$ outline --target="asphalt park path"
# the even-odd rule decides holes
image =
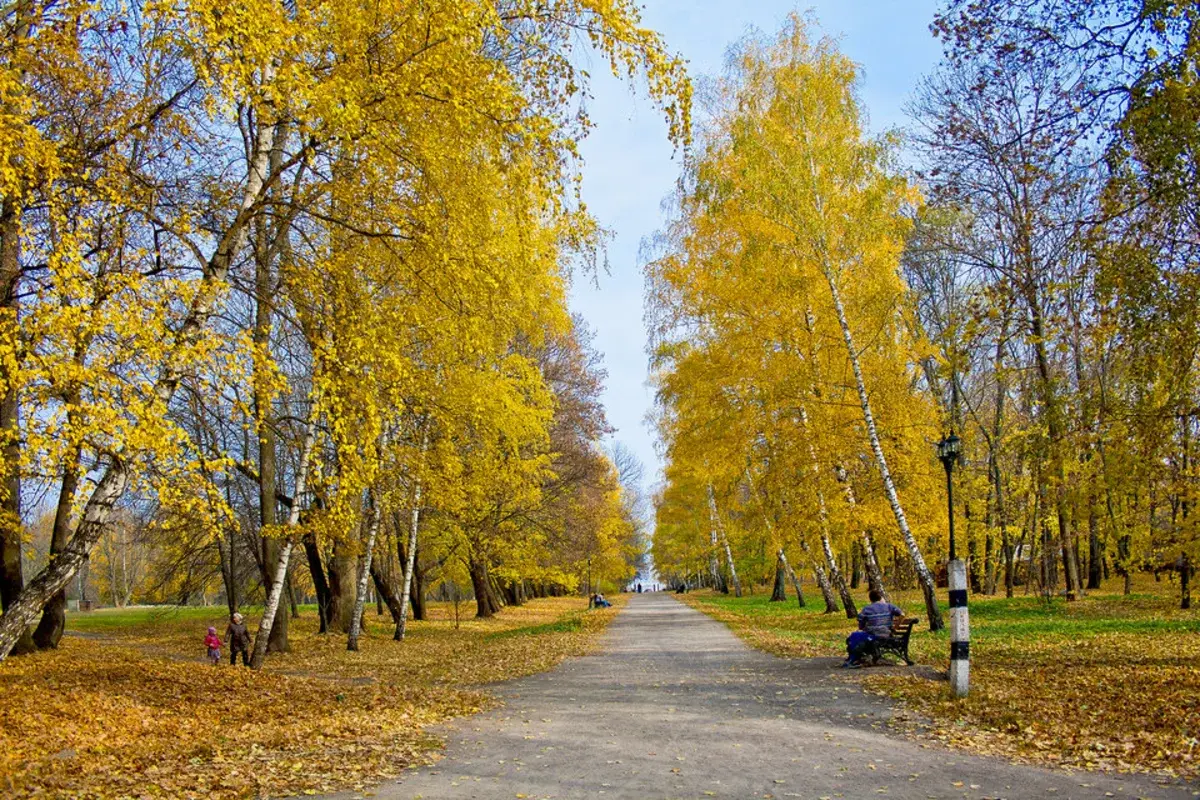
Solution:
[[[1199,786],[1161,786],[1147,778],[1050,771],[962,753],[886,732],[892,708],[888,700],[861,692],[851,676],[833,668],[833,659],[782,659],[749,649],[723,625],[664,594],[636,594],[605,633],[600,653],[567,661],[553,671],[497,686],[504,707],[441,728],[448,741],[444,759],[373,791],[377,798],[439,800],[524,798],[630,800],[667,800],[687,798],[881,798],[924,800],[928,798],[1191,798]]]

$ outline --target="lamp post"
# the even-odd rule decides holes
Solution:
[[[956,557],[954,519],[952,471],[960,457],[961,447],[961,440],[952,431],[937,444],[937,454],[945,469],[946,479],[949,526],[949,561],[955,561]]]
[[[969,689],[969,617],[967,601],[967,578],[965,562],[957,558],[955,545],[952,471],[961,456],[961,441],[952,431],[937,444],[937,453],[945,468],[946,476],[949,529],[949,551],[948,576],[951,629],[950,680],[952,691],[957,698],[967,696]]]
[[[589,555],[587,559],[587,589],[589,597],[588,600],[588,607],[589,609],[593,607],[593,601],[594,593],[592,590],[591,567],[591,556]]]

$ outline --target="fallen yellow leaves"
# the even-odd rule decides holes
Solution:
[[[918,730],[949,745],[1016,760],[1090,770],[1151,772],[1186,777],[1200,776],[1200,616],[1177,608],[1177,587],[1139,576],[1135,595],[1122,596],[1114,585],[1073,603],[1059,600],[1048,606],[1036,597],[972,598],[971,694],[964,701],[951,698],[946,683],[926,678],[928,671],[905,674],[867,670],[850,673],[845,678],[863,681],[869,690],[888,694],[924,717]],[[705,593],[682,595],[689,604],[722,621],[752,646],[785,657],[844,656],[844,638],[855,625],[841,614],[821,614],[821,607],[800,610],[792,603],[768,603],[764,596],[736,599]],[[948,635],[920,629],[913,634],[911,652],[916,662],[947,669]],[[900,592],[892,599],[905,609],[922,607],[918,592]]]
[[[200,661],[195,617],[110,629],[103,639],[66,637],[60,650],[11,659],[0,664],[0,794],[70,797],[236,797],[281,795],[366,787],[429,757],[439,743],[422,730],[431,723],[480,710],[494,701],[477,686],[550,668],[568,656],[586,653],[617,609],[582,613],[579,598],[550,598],[507,609],[490,621],[465,621],[455,630],[451,609],[434,607],[431,621],[411,624],[406,643],[390,641],[391,625],[380,625],[360,641],[361,652],[347,653],[344,636],[317,636],[313,613],[292,622],[292,653],[274,657],[260,674],[225,663],[216,668]]]

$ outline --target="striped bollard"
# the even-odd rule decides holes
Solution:
[[[950,617],[951,627],[950,680],[952,691],[956,697],[965,697],[969,692],[969,619],[967,595],[967,574],[965,561],[956,558],[948,563]]]

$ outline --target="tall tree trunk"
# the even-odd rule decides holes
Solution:
[[[869,529],[863,527],[861,535],[862,553],[868,582],[868,586],[870,590],[879,592],[885,600],[889,598],[875,551],[873,540]],[[835,469],[835,478],[844,485],[847,502],[853,515],[857,507],[857,497],[847,471],[839,464]]]
[[[786,601],[786,563],[783,556],[782,549],[776,553],[777,555],[774,583],[772,593],[770,598],[770,602],[782,602]]]
[[[387,607],[394,623],[399,623],[401,602],[392,585],[378,564],[378,560],[373,560],[370,571],[377,595]]]
[[[305,551],[317,601],[319,621],[319,633],[327,633],[329,629],[328,625],[331,593],[329,588],[323,563],[315,534],[310,531],[305,533],[302,538],[302,544]]]
[[[264,357],[254,358],[253,390],[258,442],[259,481],[259,519],[262,531],[271,531],[278,521],[276,493],[277,485],[277,438],[272,403],[268,387],[267,365]],[[270,353],[275,287],[273,264],[274,239],[284,234],[279,230],[273,238],[269,233],[266,219],[260,216],[255,221],[253,246],[255,270],[255,314],[252,338],[257,352]],[[261,543],[264,585],[269,596],[274,587],[275,573],[273,566],[281,561],[281,543],[275,536],[264,535]],[[289,652],[289,620],[285,609],[280,609],[271,629],[268,652]],[[282,131],[272,126],[268,147],[268,171],[275,172],[281,158],[285,135],[277,136]],[[260,126],[259,136],[265,135],[267,128]]]
[[[225,593],[227,609],[230,617],[237,611],[233,572],[228,550],[228,542],[224,536],[217,535],[215,544],[218,552],[223,586]]]
[[[341,541],[335,541],[332,557],[328,560],[329,590],[329,632],[348,633],[353,609],[356,581],[355,568],[357,564],[357,555],[350,551],[346,543]]]
[[[1077,599],[1081,587],[1070,524],[1063,448],[1065,444],[1058,397],[1046,350],[1044,324],[1036,296],[1028,298],[1035,357],[1046,419],[1050,450],[1052,486],[1059,529],[1059,540],[1066,568],[1067,598],[1071,600]]]
[[[1191,603],[1190,582],[1192,571],[1191,561],[1185,551],[1179,558],[1178,562],[1179,566],[1181,601],[1180,608],[1186,610],[1191,608]]]
[[[364,607],[370,582],[370,570],[382,515],[381,502],[376,488],[372,487],[369,493],[369,518],[367,536],[356,592],[354,604],[348,633],[347,650],[353,652],[358,651],[358,642],[361,632]],[[387,447],[386,431],[381,437],[379,452],[381,459]]]
[[[900,531],[924,594],[930,630],[940,630],[945,626],[936,600],[934,580],[910,528],[896,489],[878,434],[858,356],[835,275],[830,265],[825,265],[824,274],[831,292],[833,302],[854,376],[867,435],[878,467],[886,496]]]
[[[710,515],[710,532],[709,569],[713,584],[713,588],[724,594],[728,594],[729,590],[719,567],[718,556],[718,528],[715,499],[713,488],[711,483],[706,486]]]
[[[836,596],[824,569],[812,556],[808,544],[801,538],[799,542],[802,550],[806,555],[812,566],[816,580],[821,591],[826,606],[824,613],[836,613],[839,609]]]
[[[781,547],[778,552],[778,558],[782,563],[795,590],[799,607],[805,607],[805,600],[801,583],[795,572],[787,561],[784,551]]]
[[[1103,575],[1102,558],[1103,553],[1100,538],[1095,494],[1091,493],[1088,499],[1088,509],[1089,565],[1087,589],[1100,589]]]
[[[422,475],[426,450],[428,446],[428,427],[430,423],[427,419],[422,425],[422,439],[418,466],[414,474],[414,484],[410,510],[408,548],[408,560],[404,568],[401,597],[401,613],[394,632],[394,640],[403,641],[405,637],[409,603],[417,557],[417,548],[423,486]]]
[[[279,618],[278,612],[286,581],[291,554],[294,547],[295,538],[293,533],[299,522],[303,498],[307,488],[307,482],[313,448],[315,443],[316,411],[314,401],[312,415],[307,426],[292,498],[292,504],[286,526],[289,532],[281,549],[279,559],[273,574],[271,588],[254,642],[250,666],[254,669],[260,669],[268,653],[272,627]]]
[[[469,562],[469,570],[472,581],[477,607],[476,618],[489,618],[499,611],[500,607],[493,594],[486,558],[474,555]]]
[[[82,453],[77,446],[66,461],[54,517],[50,547],[50,560],[55,559],[65,550],[71,535],[70,517],[79,483],[79,460]],[[39,650],[56,648],[65,630],[67,601],[65,585],[47,602],[40,621],[33,635],[33,639]],[[80,400],[78,391],[67,401],[77,406]]]
[[[424,621],[428,619],[426,600],[426,595],[428,587],[428,579],[426,570],[422,563],[421,547],[419,538],[415,548],[413,578],[409,593],[409,599],[411,606],[411,616],[413,620]]]

